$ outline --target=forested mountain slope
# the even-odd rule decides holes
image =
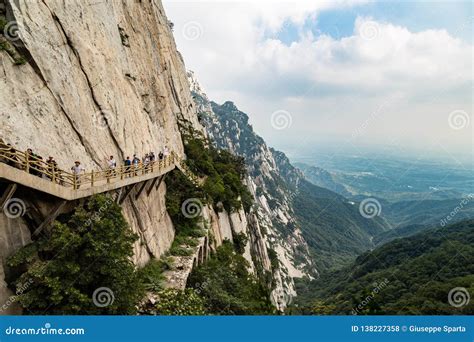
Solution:
[[[397,239],[370,252],[362,254],[349,266],[337,271],[322,274],[321,278],[311,282],[299,283],[297,303],[304,313],[331,314],[421,314],[429,315],[437,314],[474,314],[474,303],[467,300],[469,294],[474,292],[474,220],[468,220],[441,228],[429,230],[407,238]],[[450,303],[463,304],[456,307]]]

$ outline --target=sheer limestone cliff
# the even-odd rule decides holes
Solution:
[[[22,150],[30,147],[42,157],[54,156],[61,168],[69,169],[75,160],[80,160],[88,170],[104,168],[106,156],[114,155],[117,161],[134,154],[141,155],[152,150],[156,153],[166,145],[178,154],[184,153],[177,123],[177,119],[184,118],[199,128],[182,58],[177,49],[161,1],[12,1],[6,0],[1,13],[7,22],[19,29],[3,33],[0,38],[26,59],[26,64],[17,65],[11,55],[4,50],[0,50],[0,138]],[[135,244],[135,263],[142,266],[152,257],[160,257],[170,246],[174,237],[174,230],[164,204],[165,183],[157,190],[135,201],[128,199],[123,203],[123,210],[132,229],[140,235],[140,241]],[[2,261],[16,249],[29,241],[29,232],[20,218],[12,219],[2,216],[0,220],[0,246]],[[0,283],[0,299],[4,300],[9,295]],[[0,276],[3,283],[3,267],[0,267]]]
[[[32,147],[38,155],[55,157],[61,167],[66,168],[79,159],[87,169],[104,167],[106,156],[113,155],[119,161],[127,156],[160,150],[166,145],[178,154],[182,154],[182,145],[176,121],[179,115],[195,123],[195,110],[190,97],[182,59],[178,53],[162,7],[161,2],[116,2],[96,1],[92,4],[80,1],[6,1],[6,20],[16,22],[20,39],[13,42],[29,62],[18,67],[7,53],[0,53],[1,70],[0,113],[2,120],[0,135],[7,141],[21,149]],[[173,238],[173,230],[163,205],[165,189],[163,187],[147,198],[134,203],[127,201],[123,207],[133,229],[140,233],[142,242],[136,245],[136,262],[143,265],[151,256],[159,256],[168,248]]]
[[[113,155],[118,162],[135,154],[141,156],[150,151],[158,152],[166,146],[181,156],[184,152],[177,121],[184,120],[190,122],[195,129],[203,130],[203,126],[199,123],[196,106],[192,98],[183,60],[176,48],[169,22],[160,1],[120,1],[0,0],[0,15],[11,29],[0,33],[0,42],[4,48],[0,49],[0,138],[21,150],[30,148],[43,157],[54,156],[61,169],[69,169],[75,160],[80,160],[87,170],[105,169],[107,156]],[[253,271],[263,270],[271,275],[275,282],[273,295],[277,308],[284,308],[293,291],[291,276],[300,276],[301,270],[295,265],[290,247],[284,242],[275,242],[280,236],[264,230],[272,230],[272,213],[278,215],[283,221],[290,220],[291,211],[269,209],[266,197],[258,194],[258,179],[249,176],[248,184],[259,204],[252,214],[219,212],[207,207],[202,212],[213,240],[203,237],[193,257],[176,260],[179,266],[168,278],[172,287],[183,288],[196,259],[201,259],[226,239],[232,240],[232,233],[244,232],[250,237],[244,255],[250,263]],[[174,239],[175,231],[165,205],[166,184],[162,181],[158,189],[135,200],[131,195],[122,204],[124,214],[132,230],[140,236],[134,247],[134,261],[137,266],[143,266],[152,258],[158,258],[168,251]],[[7,302],[12,295],[4,281],[6,258],[16,250],[30,241],[32,228],[23,217],[9,218],[2,212],[0,216],[0,304]],[[275,268],[269,250],[274,247],[283,267]],[[16,305],[10,305],[0,313],[18,313]],[[265,149],[261,154],[271,161],[271,150]],[[298,241],[298,234],[294,233],[288,241]],[[26,211],[32,210],[27,204]]]

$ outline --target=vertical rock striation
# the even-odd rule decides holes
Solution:
[[[191,122],[195,129],[204,129],[198,118],[196,105],[192,98],[183,60],[176,48],[169,22],[160,1],[123,1],[1,0],[0,16],[19,29],[13,37],[0,32],[0,40],[14,51],[13,55],[4,49],[0,49],[0,138],[20,149],[30,148],[43,157],[54,156],[61,168],[68,169],[75,160],[80,160],[87,170],[106,168],[106,156],[113,155],[119,161],[134,154],[141,156],[150,151],[157,153],[166,146],[183,156],[183,147],[178,125],[179,119]],[[291,206],[288,199],[296,188],[299,175],[294,169],[283,170],[278,164],[277,152],[270,149],[248,126],[248,118],[229,102],[221,106],[208,101],[196,80],[190,77],[191,86],[199,100],[199,111],[205,113],[206,133],[221,147],[248,158],[250,176],[246,181],[256,200],[256,207],[247,215],[242,211],[234,213],[217,212],[207,207],[203,213],[213,237],[213,247],[208,239],[202,239],[195,255],[202,260],[204,254],[227,239],[232,240],[234,233],[244,232],[250,238],[244,253],[253,271],[271,275],[274,301],[279,308],[284,308],[294,291],[293,277],[302,276],[310,264],[304,241],[293,223]],[[165,206],[166,184],[162,181],[158,188],[136,199],[133,191],[122,205],[125,216],[132,230],[140,236],[134,247],[134,262],[141,267],[152,258],[158,258],[170,248],[174,238],[174,228]],[[30,231],[23,218],[11,219],[0,213],[0,303],[12,296],[4,285],[5,260],[13,252],[30,241]],[[183,262],[181,274],[174,274],[174,287],[183,288],[195,258]],[[287,188],[275,187],[275,183],[287,180],[294,184]],[[284,179],[277,175],[285,170]],[[18,63],[19,56],[26,63]]]
[[[292,207],[292,199],[298,192],[298,183],[303,177],[300,171],[293,167],[285,155],[268,147],[263,139],[254,133],[248,121],[248,116],[239,110],[230,100],[222,105],[210,101],[197,80],[193,72],[188,72],[189,83],[198,109],[198,114],[201,121],[206,128],[207,134],[217,147],[230,150],[234,154],[245,157],[249,173],[246,183],[255,200],[255,205],[245,221],[246,230],[249,234],[249,253],[260,272],[272,274],[273,301],[280,309],[284,308],[296,294],[293,279],[297,277],[310,276],[314,270],[310,271],[313,267],[309,250],[294,215]]]
[[[195,108],[190,93],[183,60],[177,50],[169,24],[160,1],[71,1],[51,0],[31,1],[23,0],[15,1],[5,0],[4,14],[6,21],[18,27],[18,36],[10,37],[0,34],[0,38],[12,46],[27,62],[17,66],[14,60],[5,50],[0,50],[0,137],[20,149],[33,148],[36,153],[44,157],[54,156],[61,168],[68,169],[75,160],[80,160],[87,169],[106,168],[105,158],[113,154],[118,161],[134,154],[141,156],[150,151],[157,153],[166,145],[178,154],[184,154],[177,119],[186,119],[199,128]],[[122,205],[127,221],[140,238],[134,248],[136,265],[143,265],[152,257],[158,257],[168,250],[174,238],[174,229],[165,207],[165,182],[157,190],[134,201],[131,195]],[[28,238],[16,240],[17,230],[3,215],[0,219],[0,236],[2,240],[1,264],[16,249],[28,242]],[[25,225],[19,217],[15,225]],[[3,283],[3,266],[0,275]]]

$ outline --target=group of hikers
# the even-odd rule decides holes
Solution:
[[[15,150],[10,143],[6,143],[0,138],[0,161],[9,165],[26,171],[41,178],[45,177],[62,185],[65,185],[65,172],[59,168],[53,156],[49,156],[46,161],[39,155],[33,152],[29,147],[24,154],[29,163],[21,162]],[[135,153],[132,159],[128,156],[123,160],[121,172],[127,177],[137,176],[139,168],[146,174],[152,169],[153,165],[157,160],[162,161],[168,157],[171,153],[166,145],[163,150],[159,152],[158,157],[156,157],[154,152],[147,153],[140,159]],[[84,174],[86,170],[83,166],[80,161],[76,160],[70,170],[74,178],[74,183],[78,189],[81,182],[81,174]],[[113,155],[106,158],[107,166],[107,170],[106,177],[109,178],[117,175],[117,163]]]
[[[141,159],[134,153],[132,160],[128,155],[123,161],[123,172],[126,177],[132,177],[137,175],[137,170],[141,168],[145,173],[149,172],[152,166],[157,160],[154,152],[149,152],[144,155]],[[117,163],[112,154],[107,160],[109,175],[115,175],[116,173]],[[158,155],[158,160],[161,161],[168,157],[171,153],[166,145],[163,150]]]

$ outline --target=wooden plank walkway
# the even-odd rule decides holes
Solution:
[[[149,172],[142,174],[127,176],[123,178],[118,177],[108,180],[103,180],[95,181],[92,186],[90,182],[80,184],[79,189],[74,189],[74,187],[53,182],[51,180],[30,174],[24,171],[0,162],[0,179],[5,179],[12,183],[21,185],[69,201],[89,197],[95,194],[107,192],[138,183],[159,177],[175,169],[176,163],[170,163],[160,168],[156,168],[153,172]]]
[[[136,166],[122,166],[111,169],[87,172],[76,175],[61,169],[55,164],[53,165],[35,157],[32,153],[19,151],[7,145],[3,144],[0,139],[0,179],[6,180],[11,184],[24,186],[53,196],[68,201],[89,197],[96,194],[107,192],[126,187],[143,182],[142,191],[147,181],[152,180],[152,186],[160,178],[176,168],[180,169],[193,183],[198,184],[198,178],[183,164],[178,156],[173,152],[163,159]]]

